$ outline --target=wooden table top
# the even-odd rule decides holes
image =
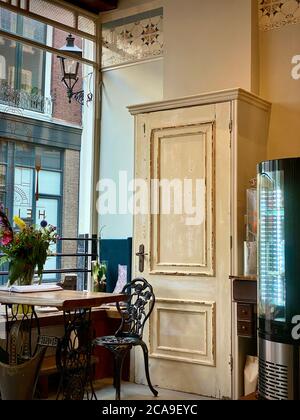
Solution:
[[[26,293],[0,292],[0,304],[21,304],[35,306],[55,307],[61,309],[66,309],[87,308],[98,307],[106,303],[120,302],[120,301],[124,300],[124,295],[120,294],[83,292],[75,291],[61,290],[62,291]]]

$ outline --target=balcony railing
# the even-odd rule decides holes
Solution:
[[[40,94],[30,93],[14,89],[9,86],[5,84],[0,85],[0,104],[10,107],[37,112],[40,113],[52,114],[52,108],[53,98],[46,98]]]
[[[64,258],[69,257],[73,258],[73,265],[68,268],[62,268],[47,270],[42,271],[44,275],[51,274],[55,276],[52,281],[60,282],[62,275],[71,274],[77,274],[77,290],[86,290],[88,285],[88,276],[92,273],[91,262],[97,260],[98,256],[98,239],[97,235],[90,236],[87,234],[76,238],[61,238],[58,240],[62,243],[76,243],[77,252],[69,252],[57,253],[49,257],[52,258]],[[8,271],[0,271],[0,284],[3,284],[7,282],[8,275]],[[63,264],[56,264],[60,266]],[[0,258],[3,256],[1,253]]]

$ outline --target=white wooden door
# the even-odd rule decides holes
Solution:
[[[149,348],[151,378],[154,386],[219,398],[231,398],[231,304],[229,275],[231,256],[230,237],[231,233],[230,224],[231,171],[230,162],[230,102],[201,106],[142,114],[136,116],[136,143],[135,170],[137,199],[134,229],[134,251],[138,252],[140,244],[145,245],[145,270],[141,274],[139,270],[139,259],[135,256],[134,271],[135,276],[143,276],[153,285],[157,303],[143,336]],[[146,384],[142,352],[137,349],[135,353],[135,382]],[[145,212],[145,193],[141,194],[141,180],[145,180],[149,188],[147,208]],[[171,200],[168,199],[168,188],[171,184]],[[183,197],[181,206],[179,196]]]

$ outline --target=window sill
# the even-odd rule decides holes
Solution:
[[[7,106],[2,104],[0,104],[0,112],[6,114],[10,115],[14,115],[17,117],[22,117],[39,121],[47,122],[61,125],[72,128],[82,129],[82,127],[83,126],[70,123],[69,122],[53,118],[52,115],[49,114],[26,110],[20,108]]]
[[[52,118],[50,114],[42,113],[34,111],[27,110],[20,108],[2,104],[0,104],[0,112],[7,114],[14,115],[21,117],[29,118],[39,120],[46,121],[50,121],[53,119]]]

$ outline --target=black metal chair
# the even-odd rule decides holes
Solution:
[[[144,356],[145,370],[148,386],[155,397],[159,394],[154,388],[151,383],[149,371],[148,350],[147,346],[142,339],[144,327],[152,312],[155,302],[155,296],[151,285],[143,278],[137,278],[123,288],[122,292],[128,296],[124,307],[117,302],[117,307],[122,319],[121,324],[114,336],[105,336],[94,339],[94,345],[103,347],[111,351],[114,357],[114,385],[116,389],[116,400],[120,400],[120,392],[122,372],[123,363],[126,356],[132,347],[141,346]]]

